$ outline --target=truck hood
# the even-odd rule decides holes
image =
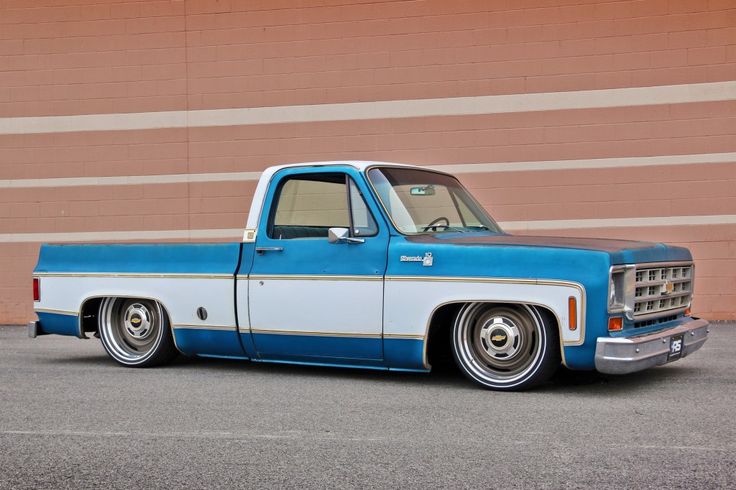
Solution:
[[[691,255],[688,249],[659,243],[613,239],[558,237],[497,234],[437,233],[411,236],[407,238],[409,242],[429,244],[447,244],[471,246],[506,247],[559,248],[596,251],[608,253],[611,257],[611,264],[682,261],[691,260]]]

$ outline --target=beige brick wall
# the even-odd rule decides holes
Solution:
[[[222,178],[215,182],[182,182],[170,177],[164,183],[73,185],[50,178],[168,176],[230,172],[257,172],[275,163],[336,159],[389,160],[432,165],[478,164],[478,170],[458,174],[494,216],[526,233],[616,237],[666,241],[689,246],[698,260],[695,312],[709,318],[736,318],[736,111],[736,93],[732,87],[715,101],[703,101],[701,83],[736,81],[736,3],[728,0],[646,0],[602,2],[577,0],[457,1],[201,1],[1,0],[0,9],[0,323],[23,323],[32,317],[30,277],[40,241],[80,233],[139,232],[242,229],[256,182],[252,180]],[[133,113],[134,119],[153,112],[306,105],[561,92],[574,96],[586,91],[650,86],[659,95],[671,84],[691,87],[692,98],[667,104],[654,97],[650,105],[632,105],[622,96],[592,107],[534,111],[528,97],[514,110],[481,114],[240,125],[213,127],[171,127],[45,132],[43,124],[62,124],[49,116]],[[566,164],[595,159],[661,157],[657,165],[597,167],[596,162],[565,170]],[[619,219],[632,220],[630,226],[590,225],[565,230],[568,220]],[[21,126],[18,117],[42,117],[21,135],[1,128]],[[518,171],[489,171],[482,163],[519,162]],[[696,164],[674,164],[678,155],[699,155]],[[549,170],[526,170],[525,162],[549,162]],[[677,220],[713,216],[694,225],[680,226]]]

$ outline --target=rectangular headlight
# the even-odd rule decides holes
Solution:
[[[621,266],[615,266],[610,269],[608,295],[608,312],[613,314],[618,313],[624,313],[628,319],[633,319],[633,313],[635,286],[635,266],[631,265],[625,265]]]

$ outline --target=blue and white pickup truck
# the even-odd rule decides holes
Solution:
[[[37,320],[29,324],[29,336],[52,334],[99,337],[108,354],[121,365],[142,367],[164,364],[180,353],[192,356],[245,359],[257,362],[293,363],[426,372],[436,360],[453,358],[464,375],[486,388],[515,391],[544,382],[561,364],[570,369],[618,374],[638,371],[687,356],[702,346],[709,332],[708,322],[690,316],[694,270],[690,252],[684,248],[635,241],[515,236],[503,232],[456,178],[444,173],[405,165],[369,162],[325,162],[272,167],[264,171],[255,192],[242,243],[43,245],[33,276]]]

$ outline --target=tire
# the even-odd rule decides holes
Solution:
[[[536,308],[524,305],[514,306],[506,306],[484,303],[471,303],[462,307],[456,318],[452,334],[452,349],[455,360],[461,371],[474,382],[488,389],[503,391],[516,391],[527,389],[549,380],[560,366],[559,339],[557,333]]]
[[[167,316],[160,304],[155,301],[144,299],[114,298],[104,298],[100,305],[99,314],[99,333],[102,344],[109,355],[120,364],[129,367],[150,367],[165,364],[174,359],[178,353],[174,343]]]

